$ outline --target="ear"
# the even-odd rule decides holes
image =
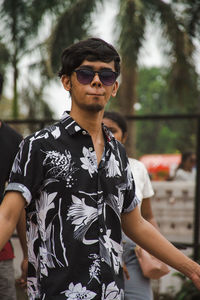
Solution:
[[[117,93],[118,87],[118,83],[116,80],[113,86],[112,95],[111,93],[112,97],[115,97]]]
[[[61,80],[62,83],[65,90],[70,91],[71,89],[71,83],[70,76],[64,75],[62,75]]]

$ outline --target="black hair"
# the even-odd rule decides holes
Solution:
[[[4,79],[2,74],[0,72],[0,95],[1,97],[3,87],[3,83]]]
[[[184,164],[187,160],[189,158],[195,153],[191,151],[187,151],[187,152],[182,153],[181,157],[181,161],[177,169],[184,168]]]
[[[104,114],[103,118],[106,118],[111,120],[117,124],[122,131],[123,135],[124,136],[127,132],[127,124],[125,119],[120,113],[113,111],[105,111]]]
[[[63,75],[70,76],[76,68],[80,66],[84,60],[93,61],[97,61],[97,60],[105,62],[109,62],[114,61],[115,71],[120,75],[120,59],[119,55],[115,49],[112,45],[99,38],[89,38],[78,42],[70,46],[63,51],[61,58],[61,68],[58,74],[59,78]]]

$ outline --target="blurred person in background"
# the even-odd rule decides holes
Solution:
[[[196,173],[196,155],[191,151],[186,152],[182,153],[181,162],[177,168],[175,172],[175,174],[172,180],[181,181],[195,181]]]
[[[2,202],[5,186],[9,178],[9,176],[15,156],[18,151],[18,147],[23,137],[4,122],[0,120],[0,203]],[[14,253],[12,245],[9,240],[4,247],[0,252],[0,300],[16,300],[15,280],[14,275],[14,270],[13,263]],[[22,273],[21,277],[18,281],[20,285],[24,286],[26,283],[27,261],[27,250],[26,239],[25,216],[25,211],[23,211],[17,225],[17,230],[19,237],[23,253],[23,259],[21,267],[22,269]],[[3,85],[3,77],[0,72],[0,100],[1,98],[2,91]]]
[[[125,264],[125,300],[153,300],[153,295],[150,279],[144,277],[140,266],[134,250],[136,244],[124,234],[123,235],[124,247],[123,260]],[[129,161],[135,182],[136,194],[139,200],[141,201],[140,204],[141,215],[156,228],[158,229],[158,227],[152,212],[151,203],[151,198],[154,194],[153,190],[148,173],[143,163],[133,158],[129,158]],[[116,139],[123,144],[125,144],[128,135],[127,128],[127,124],[125,118],[120,114],[116,112],[112,111],[106,111],[104,114],[103,122],[106,126],[113,134]]]

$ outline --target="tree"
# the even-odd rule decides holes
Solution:
[[[98,1],[94,0],[77,0],[75,1],[71,1],[71,4],[65,7],[65,9],[60,16],[58,16],[57,22],[52,32],[49,42],[49,51],[52,68],[54,72],[57,71],[60,65],[60,56],[63,49],[76,41],[87,37],[88,35],[89,29],[91,25],[91,19],[92,13],[96,10],[97,4],[101,3],[103,0]]]
[[[137,155],[138,157],[144,154],[157,153],[171,153],[182,152],[195,149],[195,142],[196,125],[195,121],[189,120],[144,120],[140,121],[136,121],[136,142]],[[151,67],[153,68],[143,68],[139,69],[139,79],[137,87],[138,100],[141,106],[140,110],[135,113],[139,115],[159,114],[161,112],[164,114],[175,114],[180,112],[178,104],[173,106],[169,104],[175,101],[175,95],[171,98],[169,98],[169,92],[168,79],[169,69],[165,68]],[[185,109],[181,112],[189,113]],[[130,126],[132,126],[132,122],[130,120]]]
[[[37,0],[0,0],[0,22],[1,26],[0,37],[3,43],[9,46],[9,51],[10,63],[12,67],[13,71],[13,118],[17,118],[19,114],[18,101],[18,88],[17,84],[20,70],[19,69],[19,63],[25,54],[29,53],[34,50],[36,46],[33,39],[37,34],[40,25],[46,12],[63,7],[64,5],[63,1],[59,0],[45,0],[41,1]]]
[[[192,58],[194,47],[193,43],[185,24],[182,19],[178,14],[179,8],[174,11],[174,5],[186,7],[186,1],[174,1],[167,3],[161,0],[119,0],[118,27],[116,32],[120,32],[118,39],[118,45],[120,53],[122,57],[122,73],[119,94],[120,111],[126,115],[134,114],[134,109],[133,105],[137,100],[137,93],[136,89],[138,77],[138,56],[144,40],[147,20],[149,20],[154,24],[162,29],[163,37],[168,44],[167,51],[165,46],[164,52],[168,55],[170,70],[168,80],[172,94],[176,93],[175,101],[180,105],[184,106],[187,102],[188,97],[191,97],[191,92],[197,96],[197,77]],[[66,7],[66,9],[59,18],[55,29],[52,34],[51,45],[51,60],[54,71],[58,66],[58,52],[60,56],[62,49],[75,41],[84,38],[89,34],[88,27],[90,23],[91,13],[96,9],[98,1],[92,0],[77,0],[70,6]],[[129,130],[131,139],[128,151],[130,155],[134,155],[133,147],[135,137],[134,128],[130,126]],[[184,11],[188,18],[192,11],[188,9]],[[70,26],[71,19],[73,26]]]
[[[134,114],[134,103],[137,102],[136,83],[137,85],[138,64],[137,66],[139,52],[144,38],[145,28],[147,20],[153,20],[155,25],[160,27],[162,29],[163,35],[169,46],[167,51],[170,70],[168,81],[170,88],[171,95],[176,95],[177,96],[172,98],[181,106],[185,106],[189,97],[191,97],[191,92],[197,96],[197,78],[196,73],[192,59],[191,59],[194,47],[191,38],[187,33],[182,21],[175,13],[172,5],[168,4],[161,0],[157,1],[152,0],[148,1],[145,0],[137,1],[132,0],[126,1],[121,0],[121,7],[118,19],[121,30],[119,40],[119,45],[122,58],[122,82],[120,88],[120,111],[127,115],[131,113]],[[131,133],[130,139],[131,138],[128,151],[131,155],[135,155],[133,147],[135,139],[134,126],[128,128]]]

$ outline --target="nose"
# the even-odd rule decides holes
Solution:
[[[102,83],[99,77],[98,73],[95,73],[95,75],[91,83],[91,86],[96,87],[101,87],[102,85]]]

